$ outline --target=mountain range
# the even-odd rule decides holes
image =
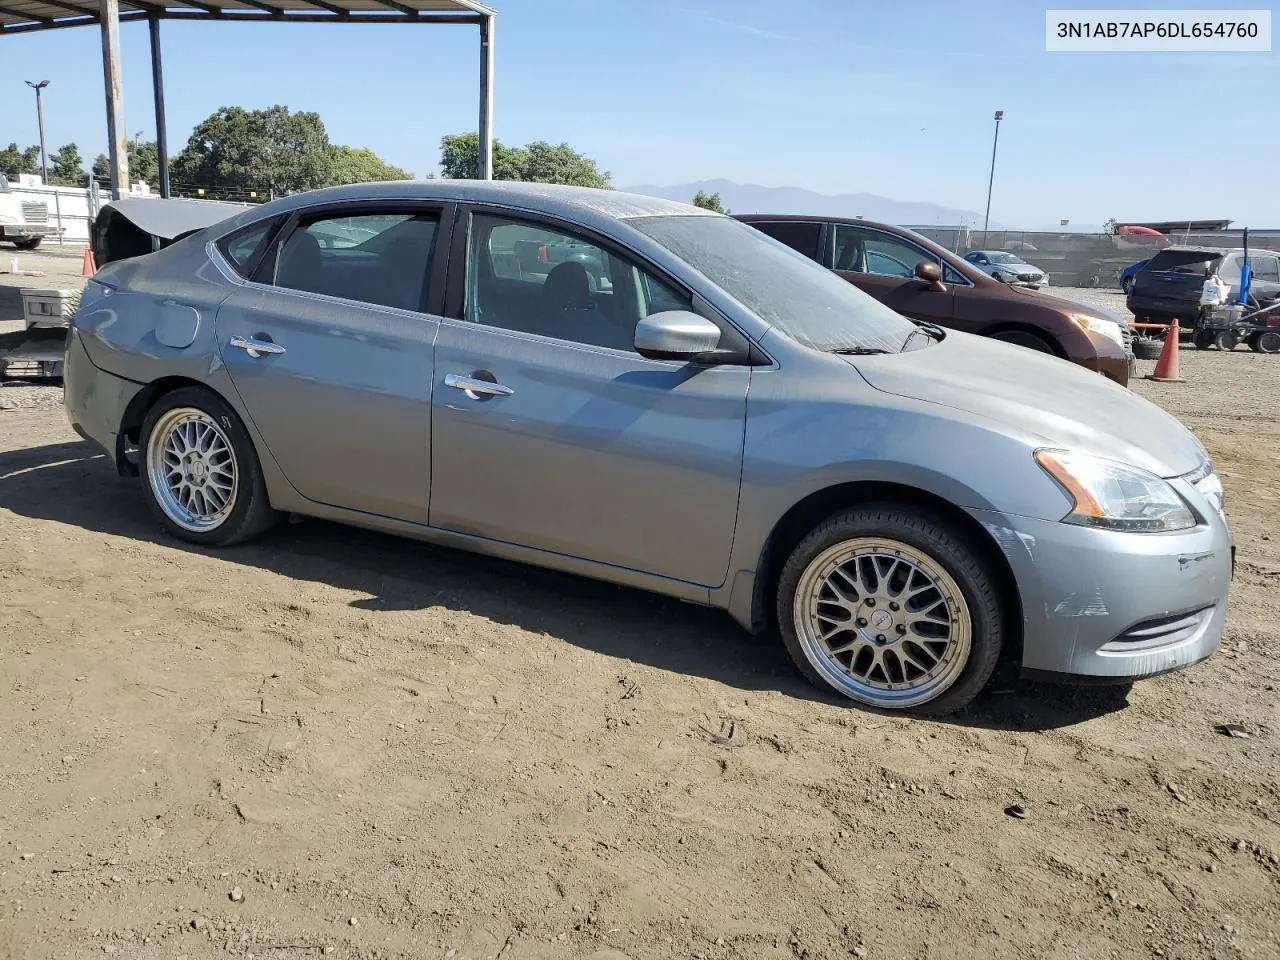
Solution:
[[[926,225],[982,225],[982,213],[923,201],[902,201],[863,192],[831,195],[791,186],[772,187],[753,184],[740,184],[722,178],[668,186],[645,184],[621,188],[625,191],[691,203],[696,192],[719,193],[722,205],[733,213],[776,213],[855,217],[895,224]],[[991,228],[1002,229],[993,220]]]

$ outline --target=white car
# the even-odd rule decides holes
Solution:
[[[965,254],[964,259],[1001,282],[1025,285],[1034,288],[1050,285],[1048,273],[1023,261],[1015,254],[1004,251],[975,250]]]

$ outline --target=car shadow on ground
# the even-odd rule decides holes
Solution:
[[[739,628],[726,614],[627,588],[314,519],[283,526],[256,541],[214,551],[184,543],[163,533],[145,506],[136,480],[117,476],[107,459],[87,442],[76,441],[0,453],[0,508],[18,515],[157,544],[367,595],[350,606],[374,612],[414,610],[440,606],[548,635],[583,648],[681,674],[701,676],[745,690],[774,690],[798,698],[839,705],[847,702],[811,687],[795,670],[775,632],[754,637]],[[1018,679],[1011,663],[972,707],[946,720],[962,726],[1021,731],[1043,730],[1071,725],[1124,707],[1123,695],[1110,690],[1031,684]]]

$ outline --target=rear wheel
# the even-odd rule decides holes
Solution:
[[[145,497],[154,515],[170,533],[189,542],[209,546],[222,546],[247,539],[272,527],[279,516],[270,506],[260,465],[251,441],[236,412],[221,398],[203,387],[184,387],[161,397],[144,419],[140,441],[140,475]]]
[[[1256,345],[1255,349],[1259,352],[1267,354],[1275,354],[1280,353],[1280,331],[1274,330],[1266,330],[1256,335]]]
[[[1003,612],[995,577],[979,553],[952,526],[917,508],[889,503],[858,507],[832,515],[799,543],[785,564],[778,584],[778,619],[784,642],[796,666],[810,681],[869,707],[940,716],[965,707],[981,690],[993,673],[1003,641]]]
[[[1213,342],[1220,350],[1227,351],[1233,351],[1239,342],[1239,335],[1235,330],[1227,330],[1223,330],[1216,334]]]
[[[20,250],[35,250],[42,242],[42,237],[30,237],[13,241],[16,248]]]
[[[999,332],[992,335],[993,339],[1041,352],[1056,355],[1056,351],[1050,342],[1037,334],[1021,330],[1009,330]]]
[[[1203,330],[1195,330],[1192,335],[1192,340],[1193,344],[1197,349],[1206,350],[1210,348],[1213,344],[1215,339],[1214,335],[1211,331]]]

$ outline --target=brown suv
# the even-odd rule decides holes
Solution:
[[[956,255],[911,230],[862,220],[754,214],[736,217],[832,270],[896,311],[911,318],[990,337],[1056,355],[1100,373],[1122,385],[1127,385],[1131,360],[1128,329],[1121,322],[1090,307],[996,280]]]

